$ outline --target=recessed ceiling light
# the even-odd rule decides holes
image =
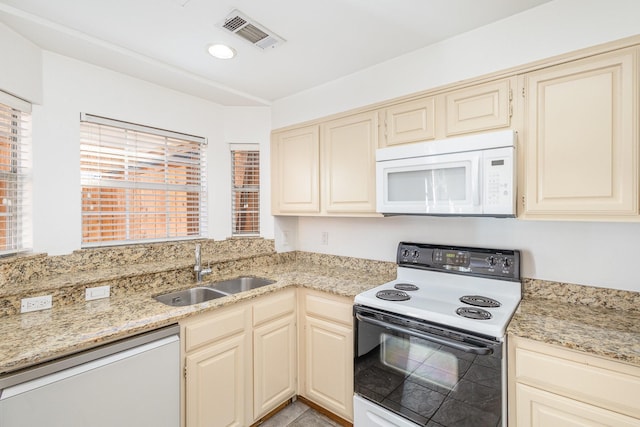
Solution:
[[[231,59],[236,55],[236,51],[232,48],[226,45],[222,44],[213,44],[208,47],[208,52],[214,57],[220,59]]]

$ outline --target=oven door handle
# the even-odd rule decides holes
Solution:
[[[405,328],[361,315],[360,313],[356,313],[357,320],[368,323],[398,332],[406,334],[432,342],[454,348],[463,352],[481,355],[489,355],[493,353],[493,349],[489,347],[481,347],[469,345],[427,333],[423,332],[419,332],[412,329]]]

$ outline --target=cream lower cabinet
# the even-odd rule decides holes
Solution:
[[[539,219],[633,219],[638,217],[638,160],[639,154],[638,131],[638,86],[637,48],[628,48],[574,61],[525,74],[521,81],[524,99],[524,134],[521,138],[524,190],[522,197],[525,218]]]
[[[296,394],[296,290],[290,289],[187,319],[181,323],[185,372],[183,383],[184,424],[188,427],[248,426],[277,406]]]
[[[509,335],[508,339],[509,365],[509,426],[525,427],[634,426],[640,426],[640,367],[593,356],[587,354]]]
[[[185,369],[183,381],[185,422],[188,427],[244,426],[250,424],[252,417],[252,406],[247,404],[247,396],[251,396],[252,386],[251,363],[251,306],[243,304],[188,319],[181,324],[181,334],[183,338]]]
[[[260,298],[253,305],[253,353],[254,398],[253,407],[254,421],[266,414],[288,399],[296,395],[297,370],[296,331],[296,297],[295,290],[291,289],[272,296]]]
[[[299,391],[301,395],[349,421],[353,421],[353,340],[352,299],[301,289],[299,297],[299,314],[301,327],[299,331],[300,354],[299,365]]]

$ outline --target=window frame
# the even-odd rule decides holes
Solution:
[[[0,136],[4,134],[7,146],[0,153],[5,155],[0,157],[0,183],[5,191],[9,191],[10,195],[5,194],[0,199],[0,210],[6,209],[8,211],[0,213],[0,218],[7,218],[0,221],[4,223],[5,227],[4,245],[0,247],[0,257],[8,256],[33,250],[32,241],[32,161],[31,157],[32,147],[32,108],[31,104],[4,92],[0,91],[0,102],[1,108],[0,117],[6,118],[9,124],[5,126],[0,125]],[[8,169],[2,171],[3,167]]]
[[[200,239],[207,237],[207,181],[206,138],[83,113],[80,118],[81,233],[81,248]],[[100,206],[96,212],[90,213],[95,206]]]
[[[231,234],[233,238],[250,237],[259,237],[261,232],[261,206],[260,193],[261,181],[260,176],[261,172],[260,161],[261,156],[259,144],[229,144],[230,151],[231,171]],[[255,204],[255,209],[238,210],[238,197],[244,193],[244,196],[254,193],[253,200]],[[239,183],[236,176],[238,166],[242,167],[246,176],[247,184],[243,181]],[[250,228],[246,231],[239,231],[239,219],[244,213],[245,219],[244,224],[248,224]],[[243,163],[238,164],[235,153],[246,153],[247,157]],[[247,223],[246,216],[251,217]],[[251,199],[247,203],[251,205]]]

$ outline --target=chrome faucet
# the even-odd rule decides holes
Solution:
[[[202,282],[202,277],[212,272],[211,268],[209,267],[203,269],[201,263],[201,244],[197,243],[195,247],[195,261],[194,270],[196,277],[196,282]]]

